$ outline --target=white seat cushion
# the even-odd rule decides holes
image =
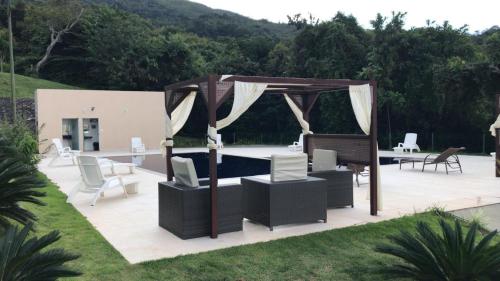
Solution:
[[[176,157],[172,157],[171,159],[173,171],[174,171],[175,182],[182,185],[190,187],[198,187],[199,183],[195,168],[192,159],[188,158]]]
[[[299,154],[285,155],[271,155],[271,182],[287,181],[298,180],[302,180],[307,178],[307,154],[303,153],[297,153]]]
[[[333,150],[314,149],[313,152],[313,158],[312,171],[319,171],[336,170],[337,160],[337,152]]]

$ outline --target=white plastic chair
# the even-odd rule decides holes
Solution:
[[[292,151],[302,151],[303,149],[303,134],[300,134],[299,139],[299,140],[295,142],[291,145],[288,146],[289,150]]]
[[[140,137],[132,137],[131,140],[131,145],[132,153],[145,153],[146,151],[146,150],[145,146]]]
[[[82,182],[76,185],[68,195],[67,202],[72,202],[73,199],[78,192],[95,194],[91,202],[91,206],[94,206],[99,197],[104,195],[104,191],[114,188],[122,188],[125,196],[128,196],[126,189],[126,185],[135,185],[139,182],[134,178],[123,178],[119,176],[107,177],[103,177],[97,157],[91,156],[77,156],[77,162],[82,178]]]
[[[79,155],[80,155],[80,151],[76,150],[73,150],[69,147],[63,147],[62,141],[58,138],[54,138],[53,140],[52,138],[52,144],[53,142],[56,152],[56,156],[50,161],[49,166],[53,165],[57,159],[61,158],[62,159],[70,159],[72,162],[74,166],[75,164],[75,157]]]
[[[117,175],[117,168],[122,167],[128,168],[130,174],[134,174],[135,172],[135,167],[138,165],[134,163],[128,163],[116,162],[106,158],[98,158],[98,162],[100,167],[101,167],[101,171],[103,169],[109,168],[111,170],[111,174],[113,175]]]
[[[217,134],[217,138],[216,143],[217,145],[217,149],[220,149],[224,148],[224,143],[223,145],[221,134]]]
[[[398,143],[398,146],[393,148],[395,152],[399,152],[399,151],[403,152],[406,150],[408,150],[412,155],[413,150],[418,150],[416,151],[420,152],[420,149],[418,145],[417,144],[417,134],[415,133],[407,133],[405,136],[404,142],[402,143]]]

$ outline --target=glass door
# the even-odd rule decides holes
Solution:
[[[84,118],[83,121],[83,146],[84,146],[83,150],[86,151],[99,151],[99,123],[97,118]]]
[[[65,147],[69,147],[73,150],[79,150],[79,140],[78,119],[76,118],[68,118],[66,119],[62,119],[62,138],[63,146]]]

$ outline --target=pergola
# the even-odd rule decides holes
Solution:
[[[371,110],[369,134],[365,135],[357,135],[305,134],[303,149],[311,158],[313,149],[317,148],[332,149],[337,151],[339,161],[346,163],[354,163],[370,166],[370,215],[377,215],[377,181],[378,158],[377,133],[377,104],[376,81],[371,81],[340,79],[327,79],[253,76],[225,75],[208,75],[208,76],[172,84],[165,87],[165,108],[169,121],[172,113],[188,96],[194,92],[201,94],[207,106],[209,126],[215,128],[217,123],[216,117],[217,109],[229,98],[235,94],[235,82],[258,83],[265,83],[266,87],[262,94],[268,95],[286,95],[301,111],[303,120],[309,123],[309,115],[320,94],[331,94],[340,90],[348,90],[350,86],[370,85],[371,92]],[[211,215],[211,237],[216,238],[218,234],[217,223],[217,151],[215,146],[209,146],[209,164]],[[167,137],[166,142],[170,143],[166,148],[167,176],[168,181],[173,180],[173,171],[171,163],[172,151],[172,138]]]

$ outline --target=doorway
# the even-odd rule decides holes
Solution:
[[[62,119],[62,135],[63,147],[69,147],[73,150],[79,150],[79,138],[78,119],[76,118],[64,118],[66,119]]]
[[[86,151],[99,151],[99,122],[97,118],[84,118],[83,121],[83,150]]]

